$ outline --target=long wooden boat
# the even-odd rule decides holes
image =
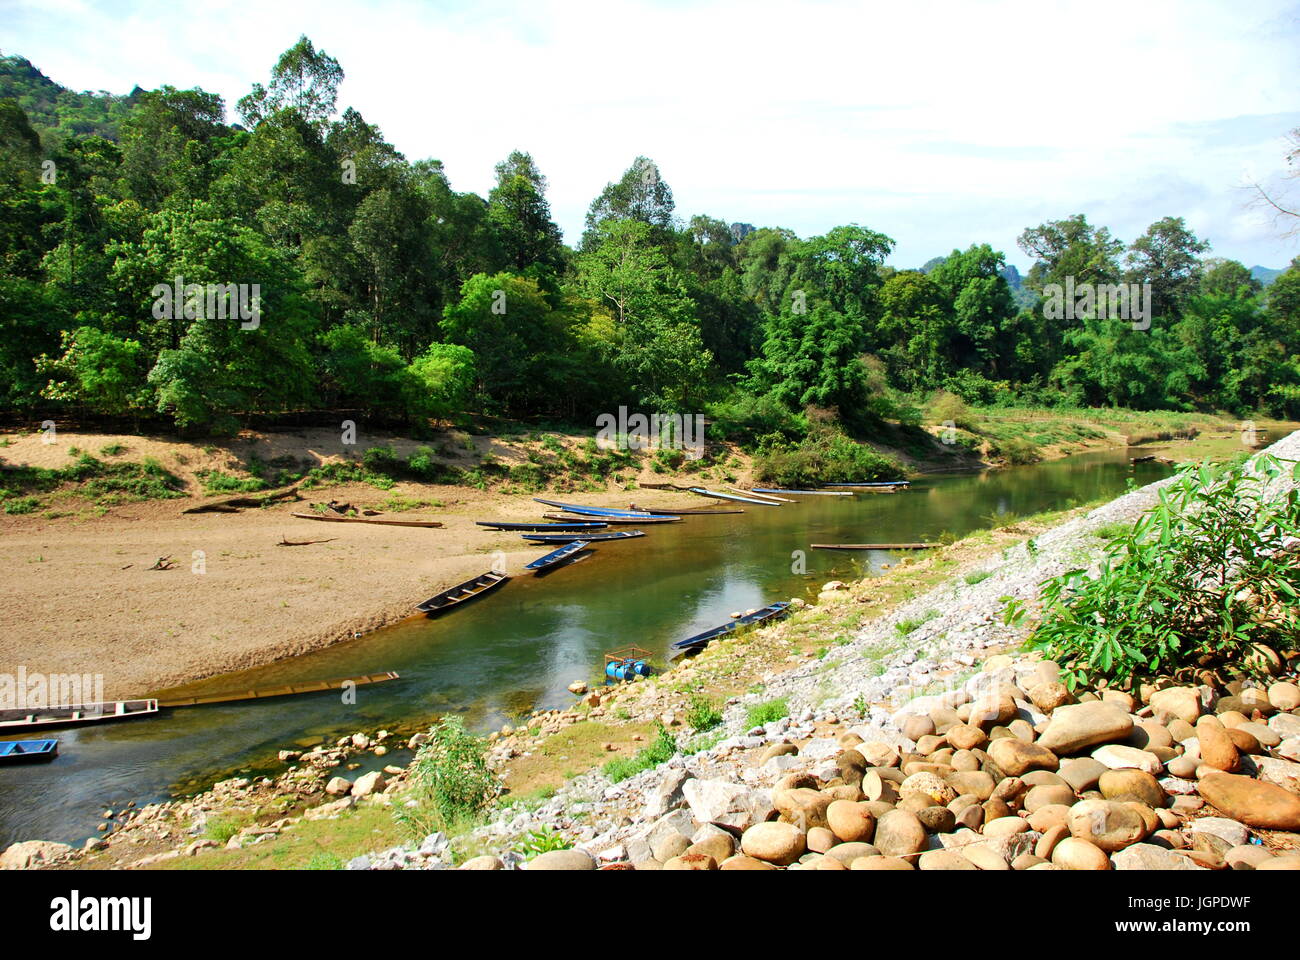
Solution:
[[[178,708],[281,697],[342,689],[345,685],[360,686],[400,679],[399,674],[393,670],[377,674],[371,674],[328,680],[280,685],[275,687],[226,692],[207,695],[159,700],[160,708]]]
[[[741,508],[729,509],[716,509],[706,507],[702,508],[681,508],[672,510],[652,508],[643,508],[649,513],[655,516],[661,516],[665,515],[676,516],[715,515],[744,514],[745,510]]]
[[[789,602],[780,601],[762,608],[727,623],[673,644],[674,649],[685,651],[701,649],[713,640],[735,633],[744,629],[784,615],[788,612]]]
[[[11,729],[35,729],[73,726],[117,720],[132,719],[156,714],[159,708],[157,699],[137,699],[133,700],[91,703],[75,707],[54,707],[28,710],[22,708],[0,710],[0,730]]]
[[[570,522],[544,523],[538,522],[499,522],[475,521],[477,525],[505,531],[568,532],[592,531],[604,528],[608,525],[608,521],[591,521],[581,517],[576,517]],[[545,517],[556,517],[561,515],[547,513]]]
[[[731,491],[744,495],[756,497],[769,501],[777,503],[795,503],[796,501],[786,498],[772,495],[751,489],[745,489],[737,487],[729,487]]]
[[[937,548],[943,545],[938,543],[915,542],[913,543],[878,543],[856,544],[810,544],[813,549],[857,550],[913,550]]]
[[[548,569],[568,560],[589,546],[589,541],[578,539],[556,549],[525,565],[525,569],[540,571]]]
[[[674,515],[656,515],[647,517],[607,517],[597,526],[614,525],[634,525],[679,522],[682,516]],[[560,513],[548,513],[542,515],[547,518],[564,521],[570,521],[582,518]],[[557,527],[565,524],[556,524]]]
[[[702,496],[712,497],[717,499],[776,507],[781,505],[768,499],[759,499],[755,497],[744,496],[716,491],[712,491],[698,487],[691,487],[689,492]]]
[[[292,516],[297,518],[331,522],[343,522],[413,527],[437,528],[442,527],[443,523],[439,521],[417,520],[402,520],[344,516],[297,512],[292,512]]]
[[[55,739],[35,739],[0,742],[0,764],[13,764],[51,761],[57,756],[59,740]]]
[[[911,481],[905,480],[899,480],[895,481],[855,482],[833,483],[826,483],[822,485],[825,487],[848,488],[874,488],[903,487],[910,486]]]
[[[601,542],[641,537],[645,535],[642,531],[634,530],[630,531],[620,531],[590,534],[522,534],[523,538],[530,541],[540,543],[571,543],[577,540],[589,542]]]
[[[417,605],[416,609],[427,614],[433,615],[465,602],[499,587],[509,580],[508,576],[490,571],[450,588]]]
[[[598,517],[645,517],[651,515],[643,511],[634,511],[611,508],[591,507],[548,500],[541,498],[532,498],[537,502],[573,514]]]
[[[768,488],[753,488],[752,493],[763,494],[804,495],[845,496],[852,496],[852,492],[844,491],[816,490],[799,490]]]

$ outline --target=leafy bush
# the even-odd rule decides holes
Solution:
[[[1284,471],[1277,459],[1260,457],[1252,465],[1188,465],[1160,493],[1160,502],[1107,546],[1096,573],[1074,569],[1044,584],[1044,616],[1028,645],[1059,662],[1070,686],[1102,678],[1128,684],[1159,675],[1185,676],[1210,666],[1250,672],[1256,643],[1294,648],[1300,639],[1294,606],[1300,594],[1300,568],[1292,557],[1275,549],[1283,537],[1300,535],[1300,504],[1295,490],[1269,500],[1263,494],[1264,484]],[[1290,468],[1291,477],[1300,479],[1300,464]]]
[[[952,423],[954,426],[973,433],[977,431],[977,425],[965,401],[949,391],[941,390],[935,392],[929,403],[927,412],[930,420],[938,424]]]
[[[991,443],[989,451],[992,456],[999,456],[1004,458],[1013,465],[1022,465],[1034,463],[1041,459],[1039,452],[1031,442],[1018,438],[1002,438]]]
[[[548,826],[544,826],[525,835],[516,846],[515,850],[529,860],[541,854],[554,851],[569,849],[572,845],[556,830]]]
[[[414,802],[414,807],[407,802],[395,810],[394,817],[417,837],[423,837],[437,830],[452,832],[477,821],[500,793],[500,783],[488,766],[485,741],[468,733],[460,717],[447,716],[429,730],[430,739],[420,747],[410,768],[411,789],[405,800]]]
[[[770,441],[754,460],[754,475],[758,480],[786,486],[812,485],[830,482],[849,482],[896,478],[904,474],[901,465],[891,458],[879,454],[869,447],[852,440],[835,426],[820,423],[814,425],[807,438],[794,447],[781,440]]]

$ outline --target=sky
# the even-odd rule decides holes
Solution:
[[[530,151],[548,180],[553,215],[571,245],[578,241],[589,202],[641,154],[652,158],[675,195],[677,216],[705,215],[815,235],[842,223],[857,223],[895,238],[894,265],[908,267],[969,244],[989,242],[1024,270],[1030,263],[1014,242],[1024,228],[1081,212],[1128,243],[1162,216],[1181,216],[1217,255],[1280,268],[1300,253],[1300,243],[1252,200],[1255,181],[1300,197],[1300,180],[1285,180],[1286,132],[1300,126],[1300,3],[1293,0],[1057,0],[983,0],[840,3],[751,0],[456,3],[386,0],[91,2],[87,0],[0,0],[0,52],[21,54],[65,87],[126,93],[135,86],[201,87],[224,96],[231,121],[236,103],[302,33],[343,65],[340,107],[353,106],[411,160],[440,158],[456,190],[488,193],[495,164],[515,149]]]

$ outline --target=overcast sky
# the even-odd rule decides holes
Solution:
[[[354,106],[410,159],[441,158],[456,189],[487,193],[496,163],[516,147],[531,152],[549,180],[552,211],[570,243],[577,242],[588,203],[640,153],[654,158],[676,197],[677,213],[791,228],[805,237],[851,221],[883,232],[898,241],[892,264],[909,267],[972,242],[989,242],[1025,268],[1014,238],[1027,226],[1081,212],[1128,242],[1161,216],[1179,215],[1221,255],[1281,268],[1300,250],[1250,199],[1249,183],[1285,173],[1285,132],[1300,125],[1300,3],[1277,0],[1145,0],[802,3],[780,2],[424,2],[341,0],[294,2],[0,0],[0,51],[24,55],[54,80],[77,90],[199,86],[223,95],[232,121],[235,101],[267,76],[278,55],[304,33],[345,68],[339,106]]]

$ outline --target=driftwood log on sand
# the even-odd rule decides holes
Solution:
[[[212,512],[237,512],[241,509],[256,507],[289,499],[299,500],[298,487],[293,486],[251,495],[247,494],[206,503],[185,509],[184,514]]]

